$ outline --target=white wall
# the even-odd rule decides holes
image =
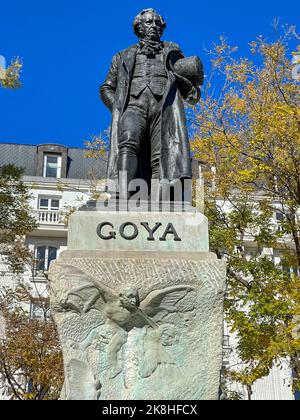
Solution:
[[[291,385],[291,381],[292,373],[290,368],[287,362],[282,362],[282,366],[279,367],[275,366],[272,369],[268,377],[260,379],[253,385],[253,391],[252,400],[295,400],[292,390]]]

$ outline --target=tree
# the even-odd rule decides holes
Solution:
[[[50,400],[58,398],[63,384],[63,373],[61,349],[53,320],[48,319],[49,299],[36,294],[32,288],[20,282],[16,290],[6,290],[0,299],[0,308],[5,324],[4,336],[0,341],[0,378],[5,381],[9,397],[15,400]],[[40,309],[40,317],[30,316],[28,303],[33,304]]]
[[[109,151],[109,138],[110,134],[109,131],[111,130],[106,130],[103,135],[96,135],[92,136],[90,140],[86,140],[84,141],[85,145],[87,148],[86,157],[88,158],[103,159],[107,162],[108,162],[107,156]]]
[[[0,168],[0,244],[5,245],[13,245],[17,237],[22,236],[31,231],[37,226],[36,221],[30,210],[28,202],[30,197],[28,190],[22,179],[22,169],[16,167],[12,165],[8,165]]]
[[[12,276],[12,282],[18,285],[14,288],[8,288],[1,291],[0,298],[0,311],[4,328],[0,337],[0,380],[5,383],[11,399],[51,399],[58,398],[63,379],[62,366],[62,356],[54,323],[49,312],[49,298],[46,290],[42,290],[35,281],[38,264],[33,252],[29,249],[24,241],[25,235],[37,227],[36,221],[31,212],[28,202],[30,195],[26,186],[22,180],[22,170],[10,164],[2,168],[0,178],[0,240],[2,257],[6,256]],[[25,269],[30,271],[32,282],[32,287],[20,280]],[[39,317],[33,316],[33,308],[38,309]]]
[[[19,58],[15,58],[7,69],[3,69],[0,65],[0,87],[6,88],[9,89],[16,89],[21,87],[20,77],[22,69],[22,63],[20,59]]]
[[[237,351],[243,367],[227,372],[228,377],[239,381],[247,387],[250,397],[252,384],[258,379],[268,374],[273,365],[288,359],[294,372],[293,388],[300,389],[300,337],[298,333],[300,308],[300,107],[299,81],[294,76],[292,56],[300,53],[299,40],[294,27],[288,27],[283,34],[278,34],[274,42],[269,42],[261,37],[250,44],[251,58],[235,58],[236,48],[231,48],[224,38],[210,52],[213,70],[200,104],[194,111],[194,126],[197,131],[191,145],[195,155],[203,164],[204,176],[206,180],[206,212],[210,225],[210,247],[221,258],[226,258],[228,265],[228,289],[226,305],[226,318],[232,332],[236,332],[238,339]],[[271,248],[277,250],[280,259],[277,263],[267,251]]]

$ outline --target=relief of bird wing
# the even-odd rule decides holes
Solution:
[[[173,286],[158,290],[155,290],[149,293],[146,297],[140,304],[140,310],[144,312],[147,315],[152,317],[160,312],[164,311],[167,313],[172,313],[180,311],[177,305],[187,294],[193,290],[193,287],[186,285],[180,285],[178,286]]]
[[[77,312],[87,312],[93,308],[101,310],[104,303],[118,298],[118,297],[114,290],[97,281],[89,275],[76,267],[68,265],[64,265],[61,269],[61,274],[68,278],[70,283],[77,285],[69,290],[66,301],[66,307]]]
[[[101,310],[104,303],[103,297],[99,290],[97,286],[93,285],[85,285],[75,289],[72,289],[68,295],[67,299],[67,303],[69,307],[73,306],[78,308],[77,312],[81,312],[86,313],[93,308]]]

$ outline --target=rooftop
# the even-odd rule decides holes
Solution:
[[[0,167],[10,164],[23,168],[25,176],[37,176],[37,166],[38,148],[42,146],[44,148],[53,146],[57,146],[63,148],[67,151],[67,178],[76,179],[91,179],[95,178],[100,179],[106,176],[107,159],[99,157],[98,159],[85,157],[87,149],[76,147],[68,147],[51,142],[50,143],[34,145],[28,144],[4,143],[0,143]]]

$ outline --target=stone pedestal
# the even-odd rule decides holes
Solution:
[[[90,211],[75,212],[71,218],[69,228],[68,249],[51,266],[50,272],[51,288],[51,303],[63,350],[65,371],[65,383],[62,399],[157,400],[218,399],[222,359],[223,317],[223,302],[225,290],[225,264],[208,251],[207,219],[198,212],[136,212]]]

